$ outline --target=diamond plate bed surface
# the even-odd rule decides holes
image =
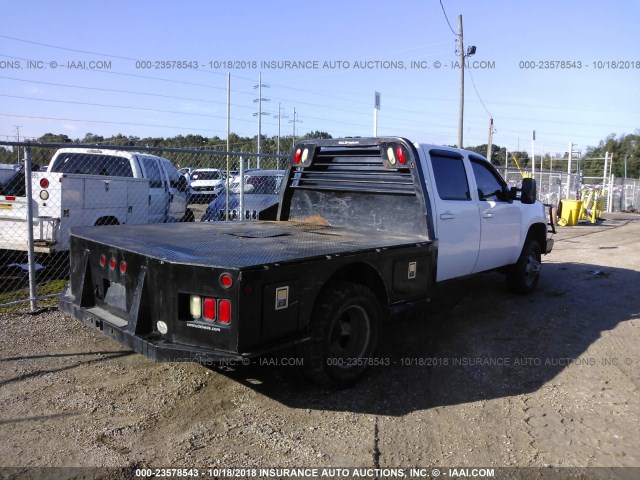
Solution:
[[[127,251],[169,262],[226,268],[242,268],[294,261],[329,255],[340,254],[370,249],[410,245],[427,241],[425,237],[410,235],[397,235],[386,232],[357,231],[333,227],[287,222],[247,222],[213,223],[204,222],[143,225],[126,225],[76,228],[71,231],[74,236]]]

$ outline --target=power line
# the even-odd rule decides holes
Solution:
[[[466,69],[467,73],[468,72],[472,82],[472,84],[480,102],[482,105],[485,111],[489,116],[491,118],[493,118],[493,115],[489,112],[482,99],[479,93],[474,80],[473,76],[471,72],[471,69]]]
[[[115,93],[123,93],[137,95],[143,95],[163,98],[183,100],[194,101],[205,103],[226,104],[225,102],[208,100],[196,98],[173,96],[157,94],[146,92],[111,89],[95,87],[91,87],[76,85],[61,84],[57,83],[20,79],[12,77],[2,76],[0,74],[0,79],[5,79],[14,81],[31,83],[68,88],[73,88],[108,92]]]
[[[212,115],[187,112],[182,112],[158,109],[118,105],[111,105],[95,103],[74,101],[58,100],[30,97],[0,94],[0,97],[4,97],[38,101],[58,103],[66,104],[81,105],[102,107],[111,108],[116,108],[147,111],[153,112],[195,116],[211,118],[225,118],[227,117]],[[241,121],[240,119],[235,119]]]
[[[152,127],[177,129],[194,131],[217,132],[223,133],[217,130],[186,127],[165,125],[147,124],[125,122],[103,121],[97,120],[75,119],[68,118],[48,117],[36,116],[20,115],[0,113],[0,116],[15,118],[20,118],[36,120],[47,120],[68,121],[106,124]]]
[[[226,90],[226,87],[218,87],[205,84],[169,79],[158,77],[113,71],[109,70],[89,69],[80,69],[84,72],[90,72],[124,76],[139,78],[150,80],[154,80],[171,83],[193,86],[218,90]],[[13,56],[4,54],[0,54],[0,56],[17,60],[34,61],[36,60],[26,58]]]
[[[133,58],[101,53],[81,50],[68,48],[41,43],[22,39],[5,35],[0,35],[0,38],[4,38],[20,42],[27,43],[40,46],[79,53],[102,56],[107,57],[128,60],[138,60]]]
[[[459,36],[454,30],[451,25],[449,20],[442,2],[442,0],[440,0],[440,3],[444,16],[449,27],[454,36],[458,37]]]

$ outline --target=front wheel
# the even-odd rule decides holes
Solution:
[[[523,294],[530,294],[536,289],[540,274],[541,264],[541,249],[539,243],[533,240],[527,240],[524,246],[521,254],[517,262],[509,267],[507,273],[507,283],[509,290],[516,293]]]
[[[195,217],[193,211],[190,209],[186,209],[184,216],[179,220],[182,222],[193,222],[195,221]]]
[[[311,341],[303,346],[305,371],[312,380],[320,384],[338,387],[346,387],[355,382],[371,364],[378,340],[381,320],[381,309],[378,301],[369,289],[359,284],[341,281],[323,291],[312,315],[310,327]]]

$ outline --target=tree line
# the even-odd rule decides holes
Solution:
[[[223,151],[227,151],[227,140],[217,136],[207,137],[200,135],[180,135],[172,137],[145,137],[127,136],[120,134],[109,137],[88,133],[82,138],[72,139],[66,135],[48,133],[33,141],[33,143],[55,143],[70,144],[115,145],[166,148],[187,148]],[[612,152],[614,159],[612,173],[617,177],[623,177],[626,173],[628,178],[640,178],[640,128],[632,134],[610,134],[596,146],[586,148],[580,158],[580,166],[584,176],[601,176],[603,172],[603,160],[589,160],[605,156],[605,152]],[[530,170],[532,161],[527,151],[510,151],[498,145],[492,145],[490,160],[494,165],[501,167],[516,167],[516,162],[522,170]],[[261,135],[261,153],[287,155],[293,146],[294,140],[292,136],[273,136]],[[566,172],[569,152],[562,154],[552,154],[536,155],[536,169],[552,170]],[[257,136],[243,137],[231,132],[229,136],[229,151],[241,153],[255,153],[257,149]],[[34,148],[32,161],[39,166],[49,164],[51,150]],[[17,162],[17,152],[9,148],[0,148],[0,163],[8,164]],[[312,138],[333,138],[327,131],[311,131],[300,137],[296,137],[295,141]],[[476,146],[469,146],[465,148],[487,157],[487,144]],[[576,161],[573,171],[579,166]],[[508,152],[509,158],[505,159]]]

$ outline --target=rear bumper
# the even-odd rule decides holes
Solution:
[[[59,309],[63,312],[68,314],[90,327],[96,328],[110,338],[155,362],[185,362],[198,363],[206,365],[249,365],[251,355],[244,355],[195,347],[169,342],[157,334],[137,335],[129,331],[126,322],[113,319],[109,321],[111,314],[105,310],[96,307],[90,308],[81,308],[73,303],[74,298],[69,296],[64,292],[60,299]]]

